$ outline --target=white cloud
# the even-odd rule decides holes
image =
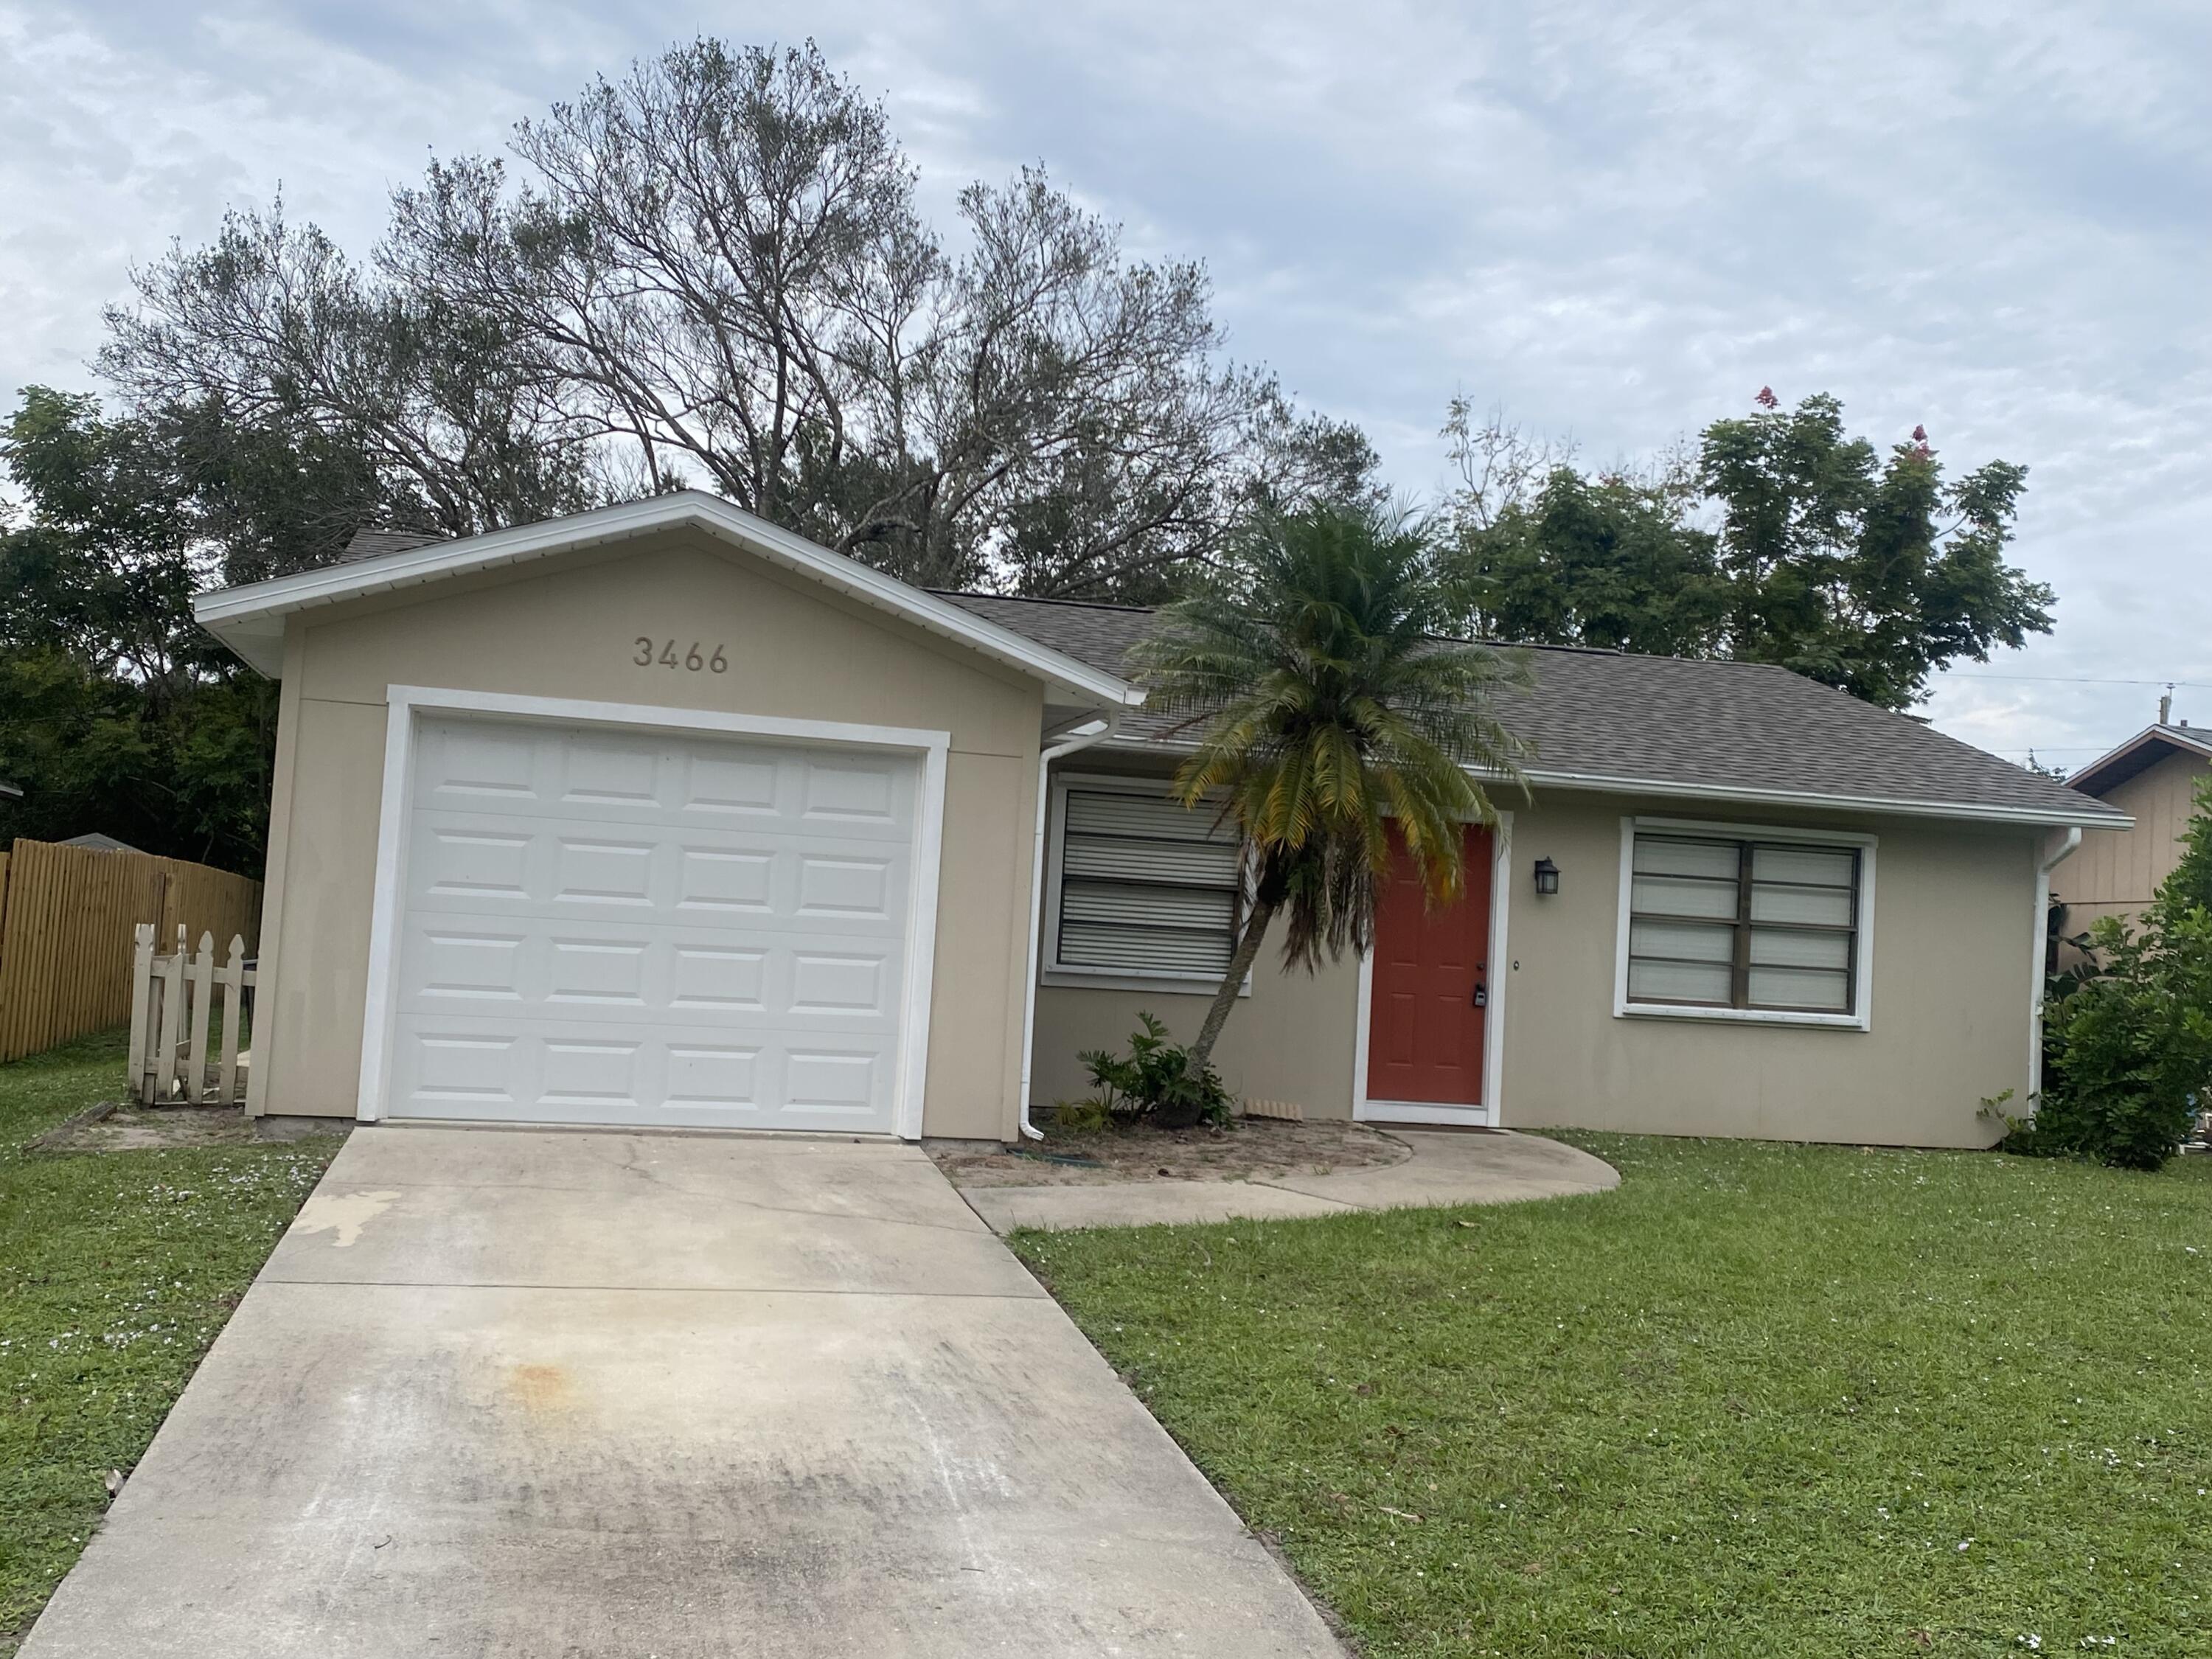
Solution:
[[[1658,448],[1771,384],[1786,397],[1833,390],[1859,429],[1886,441],[1924,422],[1954,465],[2002,455],[2033,469],[2016,557],[2060,592],[2059,632],[1986,672],[2189,681],[2178,708],[2212,722],[2212,313],[2201,297],[2212,243],[2212,118],[2200,93],[2212,18],[2199,4],[1890,4],[1827,10],[1592,1],[1538,9],[1149,0],[1038,7],[999,0],[761,1],[737,20],[724,9],[486,3],[35,6],[0,0],[0,192],[13,221],[0,244],[0,390],[33,378],[82,385],[102,304],[125,296],[127,264],[210,232],[226,204],[264,201],[281,180],[295,210],[365,251],[390,186],[416,174],[426,154],[495,147],[510,124],[636,55],[706,28],[789,41],[808,34],[888,104],[939,211],[962,183],[1040,159],[1150,252],[1207,258],[1236,342],[1315,403],[1366,423],[1406,488],[1440,481],[1434,426],[1455,390],[1577,438],[1599,459]],[[1973,678],[1971,665],[1937,690],[1931,712],[1970,740],[2079,762],[2148,718],[2155,689]]]

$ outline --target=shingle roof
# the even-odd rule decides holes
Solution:
[[[2125,817],[2091,797],[2003,761],[1902,715],[1893,714],[1778,666],[1645,656],[1571,647],[1524,647],[1534,684],[1507,694],[1499,711],[1507,727],[1534,746],[1527,769],[1536,782],[1639,783],[1759,798],[1787,795],[2009,816],[2047,815],[2060,822]],[[1127,672],[1126,653],[1151,628],[1152,611],[1113,606],[950,592],[944,596],[976,614],[1110,672]],[[1123,720],[1124,733],[1141,740],[1172,740],[1164,720],[1137,711]]]
[[[67,838],[58,844],[99,851],[117,851],[137,853],[143,851],[102,832],[94,831]]]
[[[1785,796],[1968,817],[1986,816],[2059,823],[2126,822],[2125,815],[2084,793],[2019,768],[1905,717],[1886,712],[1778,666],[1652,657],[1571,647],[1525,647],[1534,686],[1506,693],[1499,712],[1507,726],[1534,747],[1527,769],[1536,783],[1634,787],[1752,799]],[[1152,626],[1150,610],[946,592],[939,596],[969,613],[1106,674],[1126,676],[1127,652]],[[347,564],[427,546],[447,538],[405,530],[360,530],[337,561]],[[1124,737],[1138,741],[1175,742],[1170,720],[1131,709],[1121,724]]]
[[[363,528],[357,530],[333,563],[349,563],[389,553],[408,550],[449,539],[439,534],[398,530]]]

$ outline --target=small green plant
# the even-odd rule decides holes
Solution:
[[[1062,1100],[1055,1102],[1053,1116],[1054,1127],[1064,1132],[1079,1133],[1100,1132],[1112,1127],[1114,1114],[1111,1102],[1102,1094],[1074,1101]]]
[[[1121,1055],[1102,1048],[1079,1053],[1098,1092],[1086,1105],[1101,1105],[1109,1115],[1146,1119],[1164,1128],[1188,1128],[1201,1123],[1224,1125],[1231,1116],[1231,1098],[1211,1064],[1194,1063],[1190,1050],[1173,1042],[1164,1024],[1149,1012],[1139,1012],[1140,1029],[1131,1036],[1129,1054]]]

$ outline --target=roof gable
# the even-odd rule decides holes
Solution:
[[[2174,755],[2212,761],[2212,731],[2155,724],[2075,773],[2069,782],[2077,790],[2099,797]]]
[[[695,529],[1037,678],[1079,702],[1118,708],[1140,705],[1144,695],[1115,671],[1073,655],[830,550],[703,492],[684,491],[460,540],[390,546],[313,570],[200,595],[194,603],[196,618],[248,663],[273,677],[281,672],[286,617],[296,612],[679,528]]]

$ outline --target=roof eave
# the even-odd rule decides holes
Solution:
[[[911,586],[833,553],[712,496],[689,490],[454,542],[435,544],[202,595],[193,602],[197,620],[251,665],[272,677],[281,672],[285,618],[299,611],[684,526],[695,527],[767,559],[1044,681],[1048,688],[1109,707],[1140,707],[1142,690]]]
[[[2146,747],[2157,743],[2173,753],[2191,755],[2200,758],[2212,758],[2212,738],[2203,740],[2180,735],[2177,727],[2153,725],[2081,769],[2069,781],[2070,787],[2094,795],[2100,788],[2115,787],[2159,763],[2154,759],[2108,780],[2104,775],[2121,766]]]
[[[2133,826],[2134,818],[2114,809],[2008,806],[1984,804],[1771,789],[1725,784],[1711,785],[1529,769],[1525,773],[1531,783],[1555,788],[1609,793],[1633,793],[1671,799],[1701,799],[1752,805],[1810,806],[1833,810],[2037,827],[2124,830]]]

